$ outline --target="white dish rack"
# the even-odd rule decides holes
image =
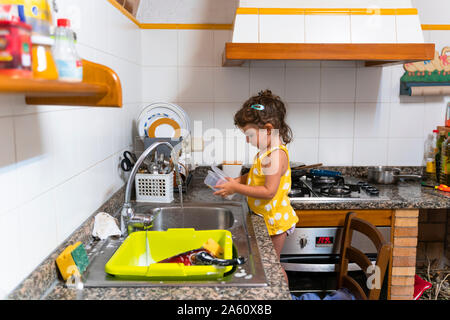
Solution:
[[[173,187],[174,183],[174,170],[170,174],[142,174],[138,173],[135,178],[136,200],[138,202],[150,202],[169,203],[174,200],[174,191]]]

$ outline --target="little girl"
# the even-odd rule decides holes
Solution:
[[[294,231],[298,218],[290,203],[288,195],[291,187],[291,174],[288,151],[285,145],[292,141],[292,131],[285,121],[286,109],[284,104],[279,97],[272,94],[269,89],[246,101],[242,107],[235,115],[234,119],[235,125],[241,129],[246,136],[247,142],[257,147],[259,151],[248,174],[234,179],[229,178],[227,183],[216,186],[220,190],[214,193],[223,197],[236,193],[247,196],[249,208],[255,213],[263,217],[279,259],[287,235]],[[287,276],[284,271],[284,275],[287,282]]]

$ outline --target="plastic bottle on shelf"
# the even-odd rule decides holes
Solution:
[[[59,79],[63,81],[80,82],[83,80],[83,70],[82,61],[77,52],[75,46],[74,34],[70,27],[70,20],[66,19],[57,19],[57,28],[55,34],[55,45],[53,51],[53,55],[58,69]]]
[[[450,181],[450,133],[449,131],[447,138],[442,142],[441,151],[441,159],[440,182],[441,184],[448,185]]]

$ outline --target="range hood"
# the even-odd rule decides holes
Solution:
[[[223,59],[223,66],[238,66],[249,60],[321,60],[344,61],[364,61],[366,66],[407,63],[434,59],[435,45],[425,43],[417,9],[413,8],[411,0],[240,0],[234,21],[232,42],[226,43]]]

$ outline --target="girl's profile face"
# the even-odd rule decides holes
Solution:
[[[257,147],[259,149],[265,149],[268,145],[268,133],[266,129],[261,129],[254,125],[246,125],[245,127],[241,128],[241,129],[246,137],[247,144],[248,143],[249,143],[253,146]]]

